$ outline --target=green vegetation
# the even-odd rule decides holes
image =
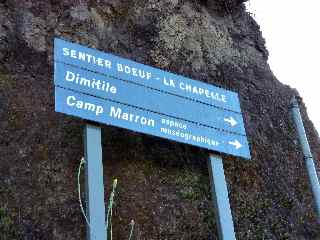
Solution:
[[[206,198],[210,198],[210,187],[209,180],[208,176],[205,176],[199,173],[189,170],[184,170],[180,173],[177,173],[176,177],[175,175],[175,182],[179,187],[179,192],[178,192],[181,198],[193,201],[200,200]]]
[[[0,90],[3,89],[10,88],[8,87],[13,87],[14,85],[14,80],[12,78],[3,67],[0,66]]]
[[[108,239],[112,240],[113,238],[112,225],[113,207],[115,205],[114,198],[116,193],[117,183],[117,179],[116,177],[113,181],[112,191],[110,195],[108,206],[107,214],[106,218],[106,226],[107,234],[109,235]],[[130,227],[129,240],[131,240],[133,233],[135,223],[134,220],[131,220],[130,225],[129,223]]]
[[[205,207],[200,207],[199,210],[202,216],[202,221],[207,225],[209,229],[215,229],[215,219],[214,212],[212,207],[211,200],[210,183],[209,176],[190,169],[186,169],[182,171],[177,173],[174,177],[175,184],[177,185],[178,190],[178,194],[181,198],[185,200],[190,201],[198,205],[201,203],[207,203]]]
[[[105,228],[107,233],[108,239],[112,240],[113,238],[113,232],[112,228],[113,226],[112,222],[113,214],[113,208],[115,204],[114,198],[116,193],[118,179],[116,177],[113,181],[112,189],[108,203],[107,209],[106,220],[106,224]],[[78,195],[81,211],[86,221],[86,222],[90,228],[92,227],[90,224],[89,220],[85,213],[85,211],[83,207],[81,196],[81,190],[80,177],[81,173],[82,165],[86,163],[84,157],[82,157],[78,169],[77,177],[78,187]],[[129,240],[131,240],[133,233],[135,223],[134,220],[131,220],[130,225],[129,223],[130,227]]]
[[[9,126],[10,127],[13,129],[20,129],[24,127],[24,121],[23,121],[25,117],[23,112],[15,109],[10,109],[8,118]],[[1,86],[0,88],[1,90]]]
[[[1,239],[4,240],[9,240],[18,239],[18,234],[16,230],[15,224],[13,219],[15,214],[9,210],[7,206],[4,206],[0,207],[0,227]]]
[[[0,207],[0,228],[1,232],[8,232],[10,231],[12,226],[13,226],[13,221],[10,217],[9,215],[8,217],[7,207]]]

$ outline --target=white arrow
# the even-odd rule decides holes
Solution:
[[[228,118],[224,118],[224,121],[227,122],[233,127],[237,124],[237,121],[232,117]]]
[[[228,143],[231,145],[235,146],[236,149],[238,149],[242,147],[242,144],[237,140],[233,140],[235,141],[229,141]]]

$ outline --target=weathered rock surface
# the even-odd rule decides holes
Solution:
[[[267,63],[268,54],[259,27],[245,10],[241,0],[157,0],[39,1],[0,0],[0,214],[0,239],[85,239],[85,223],[80,211],[77,195],[77,168],[82,155],[82,131],[83,121],[54,112],[53,73],[53,38],[56,36],[206,82],[221,86],[239,93],[252,153],[252,161],[246,161],[228,156],[223,156],[236,232],[238,239],[320,239],[320,229],[315,217],[302,156],[288,109],[290,100],[298,92],[282,84],[274,77]],[[129,234],[129,222],[135,219],[134,239],[217,239],[216,230],[210,199],[208,171],[206,166],[207,152],[197,148],[108,126],[103,126],[106,198],[110,190],[112,178],[119,178],[113,221],[113,239],[126,239]],[[320,157],[319,139],[302,103],[302,111],[309,139],[316,159]]]

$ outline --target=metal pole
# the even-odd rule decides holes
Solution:
[[[86,207],[87,217],[90,225],[87,225],[87,240],[107,240],[107,235],[105,223],[105,210],[104,195],[103,172],[102,156],[101,137],[101,128],[90,124],[86,124],[84,131],[84,142],[86,166],[85,170],[86,174],[86,196],[87,202]]]
[[[224,172],[223,166],[223,162],[221,157],[216,155],[210,154],[208,161],[208,164],[210,176],[212,197],[217,223],[219,238],[221,240],[236,240],[232,216],[229,202],[228,193]]]
[[[309,180],[312,190],[315,201],[316,210],[318,215],[318,219],[320,222],[320,187],[318,178],[312,155],[307,138],[303,124],[299,108],[299,105],[295,97],[294,97],[291,102],[291,109],[293,117],[295,124],[295,126],[299,136],[299,140],[303,151],[305,163],[307,168]]]

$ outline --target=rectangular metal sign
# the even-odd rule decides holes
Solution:
[[[245,130],[241,114],[208,105],[157,90],[144,87],[144,86],[122,80],[117,79],[78,68],[58,62],[55,65],[54,75],[55,85],[87,94],[111,100],[159,113],[185,120],[194,122],[211,127],[245,135]]]
[[[250,159],[250,153],[237,94],[214,86],[180,76],[158,69],[88,48],[59,39],[55,39],[54,55],[55,59],[54,76],[56,88],[56,111],[103,123],[109,124],[124,128],[202,147]],[[148,123],[153,123],[150,127]]]
[[[156,113],[140,109],[134,107],[104,99],[64,89],[60,87],[55,87],[55,111],[64,113],[85,119],[120,127],[148,134],[165,138],[172,140],[197,146],[249,159],[250,155],[249,147],[246,137],[241,135],[233,134],[207,127],[194,123],[181,120]]]

